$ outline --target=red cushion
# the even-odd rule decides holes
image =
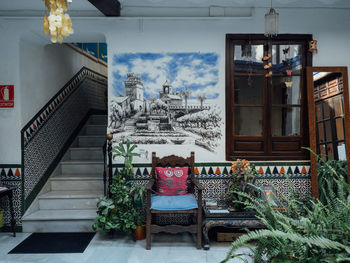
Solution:
[[[186,195],[187,193],[187,184],[186,184],[188,176],[188,167],[178,168],[169,168],[155,167],[155,171],[157,179],[157,186],[158,192],[154,195],[161,196],[165,196]]]

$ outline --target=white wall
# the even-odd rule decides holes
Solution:
[[[268,9],[256,8],[251,18],[183,18],[153,18],[138,19],[134,18],[73,18],[73,25],[75,32],[66,42],[98,42],[101,36],[105,35],[107,39],[109,62],[111,62],[113,54],[120,52],[214,52],[220,54],[219,69],[219,85],[223,104],[224,102],[225,76],[225,33],[262,33],[264,29],[264,15]],[[35,110],[40,109],[41,105],[33,105],[31,95],[40,93],[48,79],[41,81],[42,88],[29,86],[24,90],[26,83],[35,83],[40,80],[33,77],[24,69],[29,67],[19,66],[20,61],[30,66],[29,58],[37,57],[26,53],[28,59],[20,58],[25,44],[19,42],[22,35],[31,35],[41,42],[48,43],[48,37],[42,33],[42,18],[22,18],[4,19],[0,18],[0,62],[0,70],[1,82],[15,85],[15,108],[8,110],[0,110],[0,163],[20,163],[20,130],[23,123],[35,114]],[[350,60],[350,18],[348,9],[333,9],[311,8],[298,9],[292,8],[279,8],[280,20],[280,33],[305,33],[312,34],[319,44],[319,52],[314,57],[314,66],[350,66]],[[32,43],[28,48],[43,58],[48,53],[47,49],[41,50]],[[38,76],[40,72],[48,75],[47,62],[46,66],[34,71]],[[46,100],[55,92],[46,88],[43,95]],[[224,148],[215,159],[224,161]],[[109,86],[112,81],[112,67],[109,63]],[[64,77],[55,77],[56,81],[64,84]],[[21,109],[21,104],[33,114]],[[28,80],[23,79],[24,75],[28,76]],[[22,113],[25,114],[22,122]],[[76,67],[72,66],[68,71]]]
[[[23,100],[21,105],[22,117],[22,128],[57,92],[84,66],[85,66],[97,72],[107,75],[107,67],[95,62],[74,50],[66,45],[54,44],[50,44],[44,46],[34,42],[24,40],[20,42],[20,82]]]
[[[10,109],[0,109],[0,163],[5,164],[16,164],[20,163],[21,151],[20,139],[21,121],[21,99],[19,85],[20,85],[19,68],[19,40],[20,38],[15,31],[17,27],[14,23],[8,23],[4,27],[0,21],[0,33],[1,37],[0,46],[1,50],[0,55],[0,85],[14,85],[15,87],[14,99],[15,107]]]

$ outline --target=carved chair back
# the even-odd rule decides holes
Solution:
[[[188,167],[188,177],[190,177],[194,180],[194,152],[191,152],[191,153],[190,157],[186,158],[185,158],[178,156],[172,155],[161,158],[157,157],[155,152],[152,152],[152,166],[151,175],[153,179],[157,180],[155,172],[155,168],[158,167],[168,168],[183,167]],[[194,187],[191,180],[187,180],[188,184],[188,187],[187,192],[190,193],[194,193]],[[157,188],[157,182],[153,187],[153,191],[157,191],[156,186]]]

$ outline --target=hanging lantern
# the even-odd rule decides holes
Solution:
[[[272,7],[272,0],[271,1],[271,7],[269,11],[269,13],[265,14],[265,34],[263,34],[267,37],[272,37],[277,35],[278,33],[278,29],[279,15]]]

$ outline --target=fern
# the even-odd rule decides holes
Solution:
[[[223,262],[227,262],[229,259],[237,257],[235,253],[236,249],[241,246],[249,246],[248,242],[255,241],[255,247],[251,247],[253,254],[254,262],[258,263],[269,262],[316,262],[350,262],[350,187],[346,182],[346,167],[343,162],[326,162],[319,158],[319,174],[320,200],[309,199],[307,203],[299,199],[294,191],[290,181],[288,178],[289,192],[288,196],[280,195],[281,202],[287,210],[282,212],[273,208],[270,203],[244,193],[235,193],[241,196],[245,207],[255,210],[258,218],[265,224],[266,229],[250,232],[246,235],[242,236],[233,242],[230,250],[226,258]]]

